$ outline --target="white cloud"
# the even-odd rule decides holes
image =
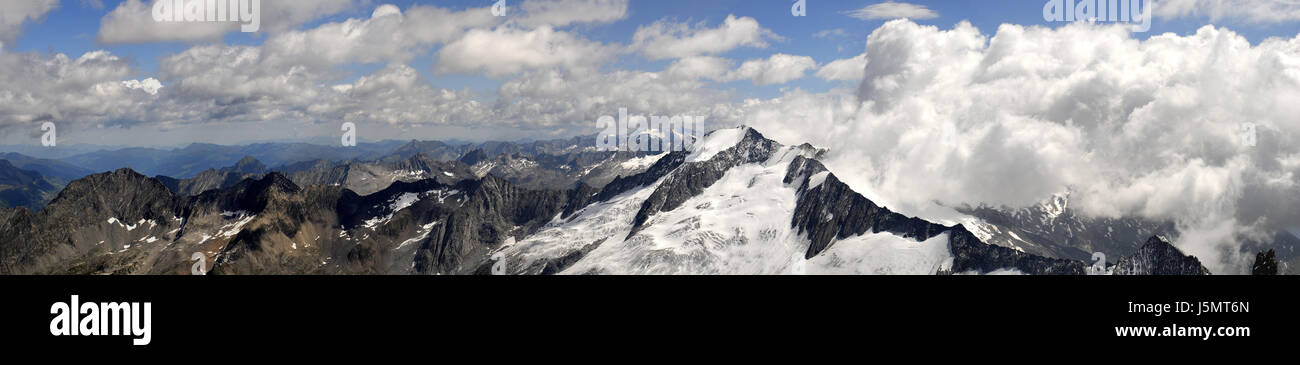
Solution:
[[[56,0],[32,0],[30,1],[7,2],[0,11],[0,47],[3,47],[4,43],[13,42],[19,35],[22,27],[25,23],[42,20],[46,14],[58,7],[60,1]]]
[[[707,116],[709,125],[730,125],[737,120],[736,109],[730,104],[730,94],[708,88],[700,81],[666,76],[660,73],[622,70],[604,73],[590,72],[573,72],[561,70],[542,70],[523,74],[503,84],[498,93],[498,102],[493,107],[493,121],[519,126],[544,126],[558,136],[596,133],[595,120],[604,115],[617,115],[619,108],[627,108],[631,114],[659,115],[684,115]]]
[[[863,81],[856,95],[834,91],[824,94],[794,92],[773,100],[748,103],[743,120],[777,139],[793,143],[808,141],[831,150],[826,163],[841,178],[880,203],[906,212],[923,212],[936,200],[945,204],[1026,206],[1063,191],[1072,191],[1071,205],[1085,214],[1099,216],[1135,216],[1176,221],[1181,234],[1175,244],[1198,257],[1216,273],[1242,272],[1250,256],[1243,243],[1300,222],[1300,162],[1300,125],[1295,118],[1300,109],[1300,38],[1266,40],[1256,45],[1226,29],[1205,27],[1188,36],[1166,34],[1139,41],[1121,25],[1072,24],[1056,29],[1003,25],[991,39],[964,22],[947,31],[896,19],[877,29],[868,37]],[[1259,142],[1254,148],[1242,142],[1242,123],[1256,124]]]
[[[528,27],[548,26],[555,27],[562,27],[573,24],[582,23],[602,24],[621,20],[627,17],[628,5],[627,0],[530,0],[522,3],[523,18],[518,20],[518,24]]]
[[[755,85],[764,85],[781,84],[802,78],[808,70],[816,68],[818,64],[809,56],[799,56],[777,53],[766,59],[749,60],[741,64],[739,68],[729,74],[728,79],[733,80],[752,80]]]
[[[218,40],[227,33],[240,31],[237,22],[156,22],[152,16],[153,5],[157,0],[146,3],[141,0],[126,0],[110,12],[102,19],[97,39],[105,43],[137,43],[178,41],[183,42],[192,42]],[[292,29],[306,22],[354,8],[358,4],[358,0],[322,0],[318,1],[262,1],[260,14],[261,32],[277,33]]]
[[[342,22],[326,23],[310,30],[285,32],[270,37],[262,46],[269,53],[268,57],[277,62],[304,64],[382,63],[391,61],[406,62],[420,53],[429,52],[434,45],[460,38],[468,29],[491,26],[499,21],[492,16],[489,8],[474,8],[461,11],[455,11],[429,6],[413,6],[404,13],[394,5],[383,5],[376,8],[369,18],[352,18]]]
[[[441,73],[472,73],[481,72],[492,77],[504,76],[531,69],[559,67],[571,69],[596,65],[606,60],[617,50],[567,32],[554,30],[548,25],[531,30],[522,30],[509,27],[499,27],[492,30],[478,29],[471,30],[463,37],[446,45],[438,51],[438,59],[435,69]]]
[[[158,91],[164,87],[156,78],[148,78],[143,80],[129,80],[123,81],[123,86],[129,89],[140,90],[151,95],[157,95]]]
[[[863,8],[845,13],[852,17],[864,20],[889,19],[901,18],[922,19],[930,19],[938,17],[938,14],[924,6],[900,2],[886,1],[886,2],[870,5]]]
[[[1186,17],[1208,17],[1211,22],[1218,22],[1226,20],[1236,20],[1251,23],[1261,23],[1268,24],[1300,20],[1300,2],[1285,0],[1160,0],[1153,8],[1156,16],[1171,19]]]
[[[867,60],[865,53],[854,57],[845,59],[839,59],[831,62],[822,67],[817,71],[816,76],[822,79],[830,81],[849,81],[860,82],[864,77]]]
[[[75,58],[61,53],[46,57],[35,53],[12,54],[0,52],[0,85],[9,85],[0,92],[0,131],[0,135],[20,136],[40,130],[34,126],[46,121],[56,122],[60,127],[60,136],[85,134],[84,128],[66,128],[70,127],[110,123],[147,117],[153,96],[147,92],[133,92],[138,84],[140,89],[152,88],[154,82],[130,80],[134,72],[128,62],[106,51],[92,51]]]
[[[674,77],[693,79],[707,79],[723,81],[728,72],[734,67],[734,61],[725,58],[712,56],[693,56],[680,59],[675,61],[665,70],[664,74]]]
[[[816,62],[809,56],[799,56],[777,53],[765,59],[754,59],[745,61],[737,68],[733,69],[735,62],[726,58],[711,56],[695,56],[683,58],[675,61],[666,68],[663,74],[668,77],[692,79],[705,79],[722,82],[729,82],[743,80],[750,80],[756,85],[765,85],[782,84],[802,78],[808,71],[817,67]]]
[[[656,60],[661,59],[680,58],[701,55],[716,55],[741,47],[749,47],[764,48],[768,46],[767,40],[782,40],[776,34],[760,26],[754,18],[729,16],[716,28],[706,28],[701,24],[693,27],[683,23],[674,23],[662,20],[647,26],[640,27],[633,36],[633,46],[648,58]]]

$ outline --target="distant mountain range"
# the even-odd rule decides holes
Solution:
[[[1132,219],[1092,219],[1074,215],[1065,196],[1025,209],[960,208],[977,221],[952,227],[898,214],[853,191],[818,161],[825,152],[810,145],[784,146],[744,127],[714,131],[688,151],[655,154],[597,151],[589,138],[521,143],[450,144],[422,141],[349,150],[307,145],[263,145],[245,148],[195,145],[156,156],[141,150],[117,150],[106,154],[159,171],[195,171],[190,175],[143,174],[130,167],[77,177],[63,187],[59,180],[85,172],[78,162],[104,167],[114,158],[82,155],[56,161],[9,154],[24,167],[0,159],[0,195],[15,208],[0,208],[0,274],[189,274],[199,252],[206,271],[222,274],[1085,274],[1093,251],[1113,255],[1107,274],[1209,274],[1204,266],[1169,243],[1172,225]],[[1294,244],[1275,246],[1285,274]]]
[[[9,160],[0,160],[0,207],[23,207],[34,210],[38,210],[57,193],[58,189],[55,182],[51,182],[36,171],[22,169],[14,165]]]

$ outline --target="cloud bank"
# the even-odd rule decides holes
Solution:
[[[1239,272],[1253,254],[1241,252],[1241,243],[1295,226],[1300,216],[1300,114],[1300,46],[1300,39],[1270,39],[1254,46],[1230,30],[1208,26],[1189,36],[1164,34],[1140,42],[1120,26],[1069,25],[1058,29],[1002,25],[991,38],[965,22],[947,30],[896,19],[875,30],[867,39],[863,79],[857,90],[823,94],[794,93],[750,106],[746,121],[787,141],[809,141],[832,149],[831,168],[855,187],[902,209],[920,212],[934,200],[946,204],[1025,206],[1060,192],[1073,192],[1071,205],[1092,216],[1135,216],[1176,221],[1182,233],[1179,246],[1201,258],[1216,272]]]

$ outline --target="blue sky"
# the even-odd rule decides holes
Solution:
[[[728,58],[743,59],[764,57],[778,52],[810,56],[822,63],[853,56],[863,52],[866,35],[889,19],[864,20],[851,17],[845,13],[882,1],[842,1],[808,0],[808,17],[793,17],[790,13],[791,0],[709,0],[705,1],[630,1],[627,19],[608,24],[576,27],[578,31],[590,39],[613,43],[627,43],[638,27],[662,19],[671,19],[715,25],[728,15],[751,16],[786,40],[765,49],[743,48],[727,53]],[[157,71],[157,58],[183,51],[194,44],[179,42],[124,45],[99,44],[94,40],[102,18],[122,1],[107,0],[98,9],[86,2],[66,1],[42,22],[28,25],[12,49],[17,52],[52,52],[78,55],[92,50],[105,49],[133,61],[144,75]],[[933,25],[946,29],[961,21],[968,21],[989,36],[1003,23],[1057,27],[1065,25],[1042,20],[1043,0],[975,1],[950,1],[914,1],[910,3],[925,6],[939,15],[934,19],[916,19],[918,24]],[[410,63],[435,85],[454,89],[467,88],[490,94],[501,84],[498,80],[472,75],[435,75],[432,70],[434,55],[425,53]],[[460,9],[490,5],[493,0],[427,1],[406,0],[376,2],[306,23],[300,28],[310,28],[320,24],[367,16],[376,4],[391,3],[405,9],[416,4],[432,4],[443,8]],[[720,87],[735,89],[740,97],[776,97],[785,89],[794,87],[812,90],[825,90],[837,84],[814,78],[805,78],[784,85],[756,86],[745,80],[726,83]],[[1254,43],[1269,37],[1293,37],[1300,32],[1300,22],[1276,24],[1257,24],[1226,19],[1216,24],[1228,26]],[[1186,17],[1174,19],[1156,19],[1150,32],[1139,34],[1139,38],[1170,32],[1186,35],[1211,22],[1207,17]],[[646,61],[634,56],[626,56],[621,58],[618,67],[651,71],[664,68],[671,60]],[[260,44],[265,34],[228,33],[224,41],[229,44]],[[345,67],[355,71],[353,78],[381,68],[383,64],[356,64]],[[813,37],[817,32],[842,29],[843,34],[827,37]]]
[[[1058,27],[1068,24],[1043,20],[1043,0],[981,1],[916,1],[912,2],[807,0],[807,17],[791,16],[792,0],[630,1],[614,21],[590,19],[554,25],[562,40],[579,45],[594,43],[609,55],[609,59],[577,65],[545,63],[502,74],[489,74],[483,71],[437,72],[444,48],[470,30],[507,33],[511,30],[535,32],[537,27],[476,24],[450,34],[444,39],[414,47],[410,58],[386,55],[366,64],[350,61],[329,64],[328,69],[308,68],[315,87],[297,85],[296,94],[328,93],[330,87],[401,71],[392,65],[410,67],[430,89],[406,94],[414,105],[443,90],[464,94],[455,97],[462,109],[489,106],[495,109],[449,117],[443,112],[456,105],[441,105],[418,112],[399,113],[370,107],[376,100],[344,100],[359,104],[347,113],[299,116],[291,124],[280,114],[301,112],[328,101],[278,100],[298,96],[273,94],[285,89],[245,90],[249,95],[233,97],[225,90],[243,86],[228,80],[190,79],[210,87],[202,92],[177,88],[183,77],[164,77],[160,64],[167,58],[211,46],[229,49],[239,46],[262,47],[266,40],[288,33],[305,33],[351,20],[367,21],[378,7],[391,3],[403,11],[429,6],[457,13],[444,21],[455,21],[494,4],[494,0],[424,1],[324,0],[347,5],[311,17],[286,29],[253,33],[228,32],[213,38],[138,42],[99,42],[108,14],[126,6],[118,0],[23,0],[35,3],[57,1],[58,6],[22,24],[1,51],[11,55],[39,55],[43,60],[65,53],[71,60],[93,51],[105,50],[129,71],[110,70],[103,72],[128,80],[158,79],[163,89],[153,98],[133,99],[137,104],[91,110],[66,110],[65,102],[43,101],[25,106],[37,110],[1,116],[0,127],[35,128],[42,117],[53,117],[76,128],[65,135],[73,143],[113,145],[211,143],[241,143],[255,141],[325,139],[337,133],[339,118],[386,126],[372,138],[481,139],[545,138],[588,133],[582,126],[619,106],[660,105],[647,112],[722,111],[711,97],[722,96],[732,103],[779,98],[792,92],[825,92],[856,87],[861,79],[815,77],[824,66],[864,54],[866,37],[896,16],[854,17],[851,12],[885,5],[921,8],[933,16],[912,17],[913,22],[946,30],[963,21],[971,22],[984,36],[993,36],[1000,24]],[[660,86],[658,96],[647,91],[580,111],[564,111],[534,118],[529,108],[553,109],[616,93],[618,85],[607,85],[611,90],[554,95],[549,101],[532,90],[538,101],[499,100],[508,88],[539,85],[549,69],[567,72],[562,81],[577,84],[597,82],[601,78],[621,83],[636,77],[618,72],[664,73],[677,62],[697,56],[725,60],[735,72],[703,77],[673,86],[692,92],[673,93]],[[719,46],[718,50],[668,57],[650,57],[633,43],[634,33],[659,22],[689,28],[683,37],[721,28],[728,16],[753,21],[761,28],[760,45]],[[1256,44],[1269,37],[1293,38],[1300,32],[1300,22],[1288,17],[1285,21],[1256,21],[1259,12],[1241,11],[1225,14],[1199,9],[1186,15],[1157,17],[1150,32],[1133,34],[1138,39],[1169,32],[1187,36],[1208,23],[1226,27]],[[792,55],[816,63],[798,76],[760,83],[760,76],[740,75],[737,68],[748,61],[769,61],[775,55]],[[263,85],[294,69],[280,63],[261,70]],[[507,19],[530,16],[521,0],[504,0],[511,9]],[[532,4],[550,2],[567,5],[601,1],[623,4],[623,0],[531,0]],[[0,144],[32,143],[28,135],[9,133]],[[575,5],[569,11],[581,17],[594,10]],[[48,95],[79,100],[60,88]],[[198,111],[180,119],[159,115],[189,111]],[[147,30],[148,15],[130,18]],[[1170,0],[1212,5],[1218,0]],[[467,62],[493,63],[490,59],[460,60],[462,67]],[[327,49],[307,49],[298,54],[324,53]],[[260,95],[263,106],[246,104]],[[0,43],[5,41],[5,24],[0,24]],[[690,104],[665,100],[677,95]],[[220,62],[195,67],[221,68]],[[453,122],[429,123],[440,118],[450,118]],[[506,39],[522,34],[498,34]],[[235,122],[240,129],[225,128]],[[1242,0],[1262,3],[1274,0]],[[471,101],[481,105],[465,107]]]

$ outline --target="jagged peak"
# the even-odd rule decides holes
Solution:
[[[302,189],[280,172],[274,171],[267,174],[259,178],[247,178],[228,190],[248,194],[260,195],[268,192],[297,193]],[[214,190],[203,194],[218,192]]]
[[[1173,247],[1169,238],[1162,235],[1154,235],[1148,239],[1144,245],[1163,245]]]
[[[122,168],[114,171],[89,175],[71,182],[47,205],[42,214],[59,216],[81,214],[89,207],[101,206],[100,201],[125,199],[134,203],[130,207],[114,204],[100,207],[118,219],[133,219],[157,217],[164,215],[156,211],[170,209],[175,196],[161,180],[143,175],[129,168]]]
[[[271,172],[262,177],[257,183],[258,186],[264,186],[268,188],[276,188],[286,192],[296,192],[301,189],[289,178],[280,172]]]

